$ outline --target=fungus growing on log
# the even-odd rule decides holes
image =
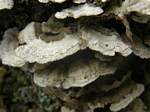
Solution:
[[[25,64],[25,60],[19,57],[15,54],[15,50],[19,45],[18,38],[17,38],[19,31],[15,28],[11,29],[8,29],[5,33],[3,37],[3,39],[0,46],[0,53],[2,61],[2,63],[8,65],[21,67],[22,66]]]
[[[147,15],[150,15],[150,1],[148,0],[137,0],[132,3],[131,4],[128,8],[127,7],[128,12],[136,12]]]
[[[5,9],[11,9],[12,8],[14,4],[13,0],[0,0],[0,10]]]
[[[100,7],[92,6],[94,5],[90,4],[84,3],[86,4],[75,6],[77,7],[73,6],[67,9],[63,9],[61,12],[57,12],[55,15],[56,18],[61,19],[65,19],[67,17],[72,17],[76,19],[77,18],[79,18],[83,16],[87,16],[98,15],[104,12],[103,11]]]
[[[37,0],[42,3],[47,3],[51,1],[51,2],[58,3],[62,3],[66,1],[67,0]]]
[[[74,3],[78,4],[85,3],[87,1],[85,0],[73,0]]]
[[[76,99],[72,99],[65,103],[65,106],[71,108],[73,108],[75,112],[83,112],[92,111],[96,108],[104,108],[105,105],[110,104],[110,110],[113,111],[118,111],[125,107],[132,101],[141,94],[144,90],[144,89],[143,85],[139,84],[135,84],[133,81],[129,80],[125,82],[118,88],[114,89],[107,92],[102,92],[94,93],[92,98],[91,96],[90,98],[91,93],[87,94],[86,93],[83,97],[81,96],[80,98]]]
[[[63,101],[60,111],[63,112],[92,112],[97,108],[104,108],[108,106],[110,111],[119,111],[126,107],[137,97],[141,95],[144,90],[144,85],[135,80],[132,76],[136,71],[132,70],[134,61],[135,58],[150,59],[150,40],[149,36],[150,34],[148,29],[141,29],[142,33],[137,32],[134,30],[135,24],[143,26],[149,24],[150,12],[150,2],[147,0],[84,0],[74,0],[70,1],[64,0],[37,0],[43,4],[44,2],[46,7],[53,5],[63,6],[51,12],[51,15],[47,21],[36,22],[34,21],[31,22],[19,31],[17,28],[12,28],[5,31],[0,47],[0,56],[3,64],[15,67],[21,67],[26,66],[26,70],[33,73],[34,77],[34,83],[43,88],[46,93],[55,95]],[[47,5],[48,2],[54,2]],[[116,21],[121,19],[121,22]]]
[[[145,46],[146,45],[143,45],[142,41],[139,37],[135,36],[137,35],[133,36],[133,41],[135,42],[131,42],[126,39],[125,35],[121,36],[124,37],[129,45],[129,46],[133,46],[131,47],[133,52],[133,53],[141,58],[149,59],[150,57],[150,48]]]
[[[50,42],[48,43],[47,43],[41,39],[40,38],[40,33],[43,34],[40,30],[40,25],[37,25],[39,27],[34,27],[39,23],[30,23],[24,30],[23,29],[19,35],[19,40],[20,44],[27,43],[16,48],[15,53],[20,57],[31,63],[35,62],[43,64],[49,62],[53,62],[53,61],[62,59],[77,52],[77,51],[82,50],[88,48],[92,50],[97,51],[103,54],[103,55],[114,56],[115,54],[115,52],[117,52],[124,56],[128,56],[132,51],[130,47],[122,41],[121,42],[121,38],[117,36],[115,31],[113,36],[113,33],[114,32],[110,32],[112,35],[110,36],[104,35],[100,33],[103,32],[103,28],[98,30],[102,30],[101,32],[96,31],[92,29],[87,28],[79,29],[80,30],[76,32],[71,34],[66,32],[63,34],[60,33],[61,39],[57,41],[48,41]],[[54,36],[54,40],[56,37],[56,40],[59,34],[55,35],[51,35],[51,37],[44,37],[47,38],[51,38],[52,40],[53,36]]]
[[[66,66],[68,65],[61,65],[65,67],[62,67],[58,65],[57,64],[58,68],[55,68],[56,65],[54,65],[50,64],[45,70],[41,71],[38,72],[38,70],[34,75],[34,82],[40,86],[43,87],[50,86],[54,87],[58,87],[62,86],[63,88],[67,89],[71,87],[82,87],[95,80],[100,76],[106,75],[108,74],[112,74],[115,72],[117,64],[116,60],[115,60],[108,62],[102,62],[96,59],[90,59],[86,58],[88,59],[83,59],[75,62],[71,64],[67,69]],[[54,68],[54,69],[51,68],[55,67]]]

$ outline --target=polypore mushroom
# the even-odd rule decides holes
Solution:
[[[107,29],[107,31],[106,30],[106,29],[101,28],[101,32],[98,31],[97,32],[98,28],[95,30],[87,28],[82,29],[84,30],[80,30],[82,35],[82,38],[86,40],[87,42],[87,46],[92,50],[98,51],[99,52],[104,55],[109,56],[114,56],[115,54],[115,52],[117,52],[124,56],[127,56],[132,53],[132,51],[130,47],[122,41],[122,40],[119,35],[118,33],[116,36],[116,32],[114,30],[112,31]],[[107,32],[107,35],[102,35],[104,34],[100,33],[104,31],[106,31],[105,33]],[[108,35],[110,36],[107,36]]]
[[[135,36],[133,31],[133,36],[130,27],[129,22],[126,18],[130,17],[135,21],[131,21],[134,27],[134,22],[147,23],[150,17],[149,7],[150,3],[148,0],[75,0],[71,1],[67,0],[37,0],[42,3],[55,2],[45,5],[48,10],[52,3],[54,9],[52,12],[57,11],[45,22],[40,23],[34,22],[29,23],[20,33],[17,29],[10,29],[6,31],[0,46],[0,53],[3,65],[5,64],[17,67],[21,67],[26,64],[26,70],[28,70],[34,74],[34,82],[38,85],[45,88],[43,89],[50,94],[54,94],[63,101],[61,112],[89,112],[94,111],[95,108],[102,108],[106,105],[110,106],[110,111],[118,111],[127,106],[144,91],[144,87],[142,84],[136,83],[130,77],[131,73],[129,69],[133,66],[126,66],[131,64],[133,56],[137,55],[141,58],[150,58],[149,35],[148,30],[144,31],[143,30],[144,43],[140,37]],[[107,19],[111,19],[113,18],[122,21],[126,29],[126,34],[132,42],[127,39],[126,36],[121,36],[123,28],[119,29],[122,24],[118,22],[112,26],[107,24]],[[56,3],[61,3],[67,1],[69,1],[63,4],[57,4],[58,8],[60,12],[56,9]],[[45,9],[39,13],[47,14]],[[66,7],[66,9],[62,9],[59,8]],[[102,25],[109,28],[105,28],[100,25]],[[131,63],[123,63],[129,61]],[[136,55],[129,55],[132,53]],[[39,7],[42,4],[38,4]],[[47,18],[46,14],[44,18]],[[105,19],[106,21],[100,21]]]
[[[116,103],[112,103],[110,107],[110,110],[114,111],[118,111],[121,110],[121,109],[126,107],[127,106],[137,97],[144,91],[144,86],[141,84],[136,84],[135,88],[132,90],[131,94],[125,95],[125,98],[121,99],[120,101]]]
[[[119,73],[115,72],[117,73],[109,75],[101,76],[99,78],[83,87],[72,87],[68,89],[52,87],[53,86],[48,86],[44,88],[47,93],[50,94],[54,94],[59,98],[64,101],[68,101],[73,98],[78,98],[85,94],[92,92],[96,92],[95,93],[103,91],[107,92],[108,91],[118,87],[130,77],[131,73],[132,72],[124,73],[124,74],[120,72]]]
[[[131,1],[131,5],[129,5],[127,9],[129,13],[130,12],[136,12],[146,15],[150,15],[150,1],[148,0],[135,0],[134,2],[133,0],[133,4]]]
[[[47,3],[51,0],[38,0],[39,2],[43,3]]]
[[[92,16],[98,15],[104,12],[103,11],[100,7],[92,6],[94,5],[90,4],[84,3],[86,4],[75,6],[73,6],[67,9],[62,10],[61,12],[57,12],[55,15],[56,18],[60,19],[64,19],[68,17],[72,17],[76,19],[81,17],[84,16],[90,16],[94,15]]]
[[[145,15],[138,13],[133,14],[135,15],[131,15],[131,18],[135,21],[141,23],[147,23],[150,18],[150,15]]]
[[[13,0],[0,0],[0,10],[5,9],[11,9],[12,8],[14,4]]]
[[[95,57],[102,61],[109,61],[113,59],[115,57],[111,56],[106,56],[98,52],[95,52]]]
[[[51,1],[51,2],[58,3],[62,3],[66,1],[67,0],[37,0],[42,3],[47,3]]]
[[[87,1],[85,0],[73,0],[74,3],[78,4],[85,3]]]
[[[32,22],[26,26],[25,29],[19,32],[19,36],[18,37],[20,45],[21,44],[29,43],[35,39],[38,38],[38,37],[41,33],[41,24],[39,23]]]
[[[67,77],[63,83],[62,82],[62,86],[66,89],[70,88],[71,87],[82,87],[92,82],[98,78],[100,76],[101,76],[109,74],[113,74],[115,72],[117,63],[112,61],[111,64],[112,64],[110,67],[109,63],[105,62],[101,62],[97,60],[84,60],[76,62],[75,63],[71,65],[68,71],[68,73]]]
[[[64,27],[64,20],[57,19],[54,14],[49,18],[50,19],[46,22],[43,22],[42,25],[42,32],[45,33],[49,33],[56,34],[61,32]]]
[[[31,63],[33,62],[37,62],[42,64],[53,61],[61,59],[69,55],[71,55],[75,53],[76,52],[81,49],[80,45],[81,41],[80,42],[79,38],[74,38],[74,36],[79,35],[77,32],[76,34],[66,35],[67,36],[60,41],[53,42],[47,43],[43,41],[39,38],[40,39],[34,39],[34,40],[29,42],[25,45],[19,46],[15,51],[17,55],[25,59]]]
[[[142,40],[138,37],[135,35],[133,37],[133,41],[135,42],[130,42],[126,39],[125,39],[128,45],[131,46],[133,53],[141,58],[145,58],[146,59],[150,58],[150,48],[145,46],[144,44],[143,46]],[[124,36],[123,34],[122,37],[126,38],[125,34]]]
[[[52,64],[48,67],[45,69],[41,71],[37,71],[34,75],[34,82],[40,86],[43,87],[50,86],[54,87],[58,87],[62,86],[63,88],[67,89],[71,87],[82,87],[92,82],[98,78],[100,76],[106,75],[108,74],[112,74],[115,72],[117,64],[116,60],[111,61],[111,62],[103,62],[96,59],[90,59],[86,58],[72,63],[68,68],[65,68],[66,65],[61,65],[60,67],[58,66],[57,68],[53,66],[57,66],[54,64],[54,65]],[[109,63],[110,63],[112,64],[110,65]]]
[[[61,112],[75,112],[75,110],[73,109],[69,109],[68,107],[62,106],[61,108]]]
[[[131,41],[132,39],[132,34],[128,20],[127,21],[126,17],[129,13],[127,10],[127,8],[129,5],[131,1],[129,0],[124,0],[126,1],[122,1],[121,6],[113,6],[107,9],[106,9],[105,13],[104,13],[100,16],[103,17],[107,19],[108,18],[109,19],[114,18],[118,20],[121,20],[124,25],[125,25],[126,29],[126,34],[128,38],[130,38]]]
[[[19,67],[24,65],[26,61],[25,60],[21,58],[16,55],[15,50],[19,45],[18,40],[18,35],[19,31],[15,28],[11,29],[8,29],[5,33],[3,37],[3,39],[0,46],[0,53],[3,65],[4,64],[13,66],[17,66]]]
[[[118,20],[121,20],[124,25],[125,25],[126,29],[126,34],[128,38],[132,41],[132,34],[128,20],[126,19],[126,15],[127,16],[132,12],[137,12],[141,14],[148,15],[150,14],[149,12],[150,12],[149,6],[150,4],[149,0],[131,0],[133,1],[129,0],[124,0],[126,1],[122,1],[121,6],[113,6],[107,9],[106,9],[105,13],[104,13],[100,16],[106,19],[109,19],[114,18]],[[137,19],[135,16],[132,16],[133,19],[137,21],[146,22],[147,22],[147,21],[150,17],[147,16],[145,19],[145,17],[143,18],[141,17],[142,20]]]
[[[137,112],[137,110],[140,112],[146,112],[147,108],[145,104],[144,103],[141,98],[136,98],[129,106],[121,111],[122,112]]]
[[[136,14],[132,15],[131,14],[132,19],[138,22],[143,23],[147,23],[147,22],[150,18],[149,14],[150,16],[150,1],[148,0],[138,0],[131,2],[131,3],[127,8],[128,12],[136,12]]]
[[[111,90],[107,92],[89,93],[82,96],[84,97],[80,97],[77,99],[72,99],[65,103],[65,106],[71,108],[69,109],[73,109],[77,112],[89,112],[94,111],[95,108],[103,108],[105,105],[110,104],[110,110],[114,111],[118,111],[125,107],[126,106],[137,97],[144,91],[144,86],[141,84],[137,84],[132,81],[133,80],[127,79],[122,85],[115,89]],[[118,104],[121,104],[119,107]],[[90,97],[91,95],[92,93],[92,97]],[[114,108],[115,107],[117,108]]]
[[[77,51],[89,48],[92,50],[97,51],[103,54],[103,55],[114,56],[116,51],[117,52],[124,56],[128,56],[132,51],[130,47],[124,43],[117,33],[116,31],[110,32],[112,31],[107,30],[108,35],[111,34],[110,36],[104,35],[102,34],[103,30],[104,29],[98,29],[101,31],[101,32],[85,27],[86,28],[79,29],[75,32],[70,34],[70,32],[68,35],[68,30],[64,30],[60,33],[56,35],[50,35],[52,36],[43,37],[48,39],[48,43],[47,43],[40,38],[40,35],[42,38],[40,27],[41,29],[41,25],[37,23],[32,22],[23,30],[20,32],[19,36],[19,40],[20,44],[27,43],[16,48],[15,53],[20,57],[31,63],[35,62],[43,64],[49,62],[53,62],[53,61],[62,59],[77,52]],[[49,41],[52,39],[57,40],[55,41]],[[58,40],[56,39],[59,38]]]

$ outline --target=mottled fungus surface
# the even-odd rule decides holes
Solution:
[[[108,74],[112,74],[115,72],[117,65],[116,59],[110,62],[103,62],[96,59],[83,59],[72,63],[67,69],[66,66],[67,65],[61,65],[65,67],[61,67],[56,68],[52,66],[51,68],[51,66],[52,64],[45,69],[46,70],[40,71],[35,73],[34,78],[34,82],[40,86],[43,87],[50,86],[54,87],[58,87],[62,86],[63,88],[67,89],[71,87],[82,87],[88,84],[89,83],[93,82],[95,80],[100,76],[106,75]],[[110,64],[111,62],[111,66]],[[52,69],[53,68],[55,69]]]
[[[42,3],[47,3],[51,1],[52,2],[57,3],[61,3],[67,1],[65,0],[37,0]]]
[[[37,0],[47,7],[54,6],[54,10],[48,20],[44,20],[40,22],[31,21],[31,22],[19,31],[17,28],[11,28],[5,31],[0,46],[0,56],[3,64],[12,66],[25,68],[24,70],[34,73],[34,82],[41,87],[43,87],[46,93],[55,95],[59,98],[64,101],[60,110],[62,112],[93,112],[95,108],[104,108],[109,105],[110,111],[119,111],[126,107],[137,97],[141,95],[144,90],[144,86],[142,84],[138,83],[132,79],[132,70],[134,63],[134,58],[149,59],[150,57],[150,36],[148,27],[145,32],[143,28],[141,32],[136,32],[134,28],[137,24],[144,27],[149,23],[150,15],[150,0],[75,0]],[[12,1],[6,4],[6,0],[0,0],[0,6],[3,1],[4,8],[1,5],[0,9],[12,9]],[[60,10],[57,10],[56,6],[63,6],[58,8]],[[110,24],[111,20],[116,22]],[[9,8],[5,5],[9,3]]]
[[[90,4],[84,3],[86,4],[75,6],[73,6],[67,9],[63,9],[61,12],[57,12],[55,15],[56,18],[60,19],[64,19],[68,17],[72,17],[76,19],[77,18],[79,18],[83,16],[87,16],[98,15],[104,12],[103,11],[100,7],[92,6],[94,5]]]
[[[14,4],[13,0],[0,0],[0,10],[5,9],[11,9],[12,8]]]
[[[5,33],[3,37],[3,39],[0,46],[0,54],[2,61],[2,63],[7,65],[16,66],[20,67],[24,65],[26,61],[25,60],[21,58],[16,55],[15,50],[19,45],[18,38],[17,38],[19,31],[18,32],[17,28],[12,28],[14,29],[8,29]]]

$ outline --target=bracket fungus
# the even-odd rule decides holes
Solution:
[[[132,101],[141,94],[144,90],[144,86],[140,84],[135,84],[133,81],[129,80],[125,82],[118,88],[116,88],[107,92],[102,92],[94,93],[92,96],[94,97],[90,97],[91,93],[85,94],[82,98],[82,96],[77,99],[72,99],[65,103],[65,106],[71,108],[69,109],[74,109],[75,112],[89,112],[94,111],[95,108],[104,108],[105,105],[110,104],[110,110],[113,111],[118,111],[125,107]]]
[[[144,91],[144,87],[141,83],[137,83],[132,77],[132,71],[134,60],[138,55],[140,59],[150,59],[150,47],[149,29],[142,29],[142,34],[134,30],[134,24],[142,25],[144,26],[148,24],[150,16],[150,4],[149,0],[75,0],[38,0],[39,2],[43,3],[54,2],[44,6],[48,7],[56,4],[62,7],[51,12],[51,15],[45,23],[44,21],[38,22],[32,21],[20,31],[16,28],[12,28],[5,31],[3,38],[0,45],[0,56],[3,64],[17,67],[21,67],[25,66],[28,71],[34,73],[34,82],[45,90],[49,94],[54,94],[62,100],[64,101],[61,108],[60,112],[93,112],[95,108],[104,108],[109,106],[110,111],[119,111],[126,107],[137,97]],[[113,25],[114,19],[122,21],[121,22],[115,21]],[[0,0],[0,2],[4,0]]]
[[[100,76],[106,75],[108,74],[112,74],[115,72],[117,63],[116,64],[116,59],[114,62],[114,60],[110,62],[102,62],[96,59],[89,59],[83,60],[84,59],[80,60],[71,64],[68,68],[68,70],[64,68],[64,70],[60,67],[52,69],[54,65],[51,68],[51,66],[45,69],[47,70],[39,71],[39,72],[37,71],[34,75],[34,82],[40,86],[43,87],[50,86],[54,87],[58,87],[62,86],[63,88],[67,89],[71,87],[82,87],[88,84],[89,83],[93,82],[95,80]],[[111,62],[111,66],[110,64]],[[60,76],[57,76],[58,75]]]
[[[128,12],[134,12],[132,11],[136,12],[147,15],[150,15],[150,1],[148,0],[137,0],[133,2],[132,5],[131,5],[127,8]]]
[[[102,34],[99,32],[92,29],[86,28],[78,29],[80,30],[74,33],[68,34],[65,31],[63,36],[60,32],[61,38],[61,39],[57,41],[50,41],[48,44],[39,37],[44,33],[40,33],[40,25],[37,23],[31,23],[24,29],[23,29],[19,35],[19,40],[20,44],[25,43],[27,43],[16,48],[15,53],[20,57],[31,63],[35,62],[43,64],[49,62],[53,62],[53,61],[62,59],[77,52],[77,51],[82,50],[88,48],[95,51],[98,51],[104,55],[113,56],[115,55],[115,52],[117,52],[124,56],[127,56],[132,53],[132,52],[131,48],[122,41],[121,42],[121,38],[117,36],[115,31],[114,34],[111,32],[112,35],[111,36],[107,36]],[[52,40],[53,36],[55,40],[56,36],[58,37],[59,34],[56,35],[50,35],[52,36],[50,37],[44,37],[47,38],[51,38]],[[34,26],[39,26],[37,27]]]
[[[126,34],[128,38],[132,41],[133,41],[132,39],[132,35],[133,35],[131,30],[130,27],[129,23],[127,19],[127,16],[132,12],[137,12],[144,15],[149,15],[149,1],[147,0],[126,0],[122,2],[120,7],[116,6],[108,7],[110,8],[106,9],[105,13],[102,13],[101,17],[107,19],[116,18],[114,19],[121,20],[122,22],[125,26],[126,30]],[[149,17],[148,18],[149,20]]]
[[[19,57],[15,54],[15,50],[18,46],[19,44],[17,36],[18,36],[19,30],[18,32],[17,28],[12,28],[14,29],[8,29],[5,33],[3,37],[3,39],[0,46],[0,54],[2,61],[2,63],[8,65],[21,67],[22,66],[25,64],[25,60]]]
[[[51,2],[58,3],[62,3],[66,1],[67,0],[37,0],[42,3],[47,3],[51,1]]]
[[[48,33],[57,34],[61,32],[63,30],[64,26],[64,20],[60,20],[56,18],[54,14],[49,18],[50,19],[46,22],[43,22],[42,24],[42,28],[41,29],[43,33]]]
[[[13,0],[0,0],[0,10],[5,9],[11,9],[12,8],[14,4]]]
[[[111,75],[106,75],[98,78],[94,81],[91,83],[90,83],[83,87],[74,87],[76,88],[72,87],[67,89],[62,88],[58,88],[50,86],[45,87],[45,91],[49,94],[54,94],[58,97],[64,101],[68,101],[73,98],[75,98],[73,97],[77,98],[81,97],[84,93],[85,94],[92,92],[108,92],[110,90],[118,87],[130,77],[131,73],[131,72],[126,73],[116,72],[115,74]],[[80,80],[81,82],[83,81],[81,80]],[[113,78],[114,77],[116,78]],[[44,81],[43,82],[44,84]]]
[[[94,5],[90,4],[84,3],[86,4],[75,6],[73,6],[67,9],[63,9],[61,12],[57,12],[55,15],[56,18],[61,19],[65,19],[67,17],[72,17],[76,19],[82,17],[83,16],[87,16],[98,15],[104,12],[103,11],[100,7],[92,6]]]
[[[122,35],[123,38],[124,36],[124,38],[130,47],[131,45],[132,47],[131,46],[133,53],[141,58],[148,59],[150,58],[150,48],[145,46],[142,42],[142,41],[139,37],[135,36],[137,35],[133,36],[133,41],[135,42],[131,42],[127,40],[125,35]]]
[[[87,1],[85,0],[73,0],[74,3],[78,4],[85,3]]]
[[[122,112],[146,112],[147,107],[145,105],[141,98],[136,98],[127,108],[121,111]]]
[[[114,111],[118,111],[121,110],[121,109],[126,107],[126,105],[127,107],[129,103],[130,103],[144,91],[144,86],[141,84],[136,84],[134,89],[132,90],[131,94],[125,95],[125,98],[120,101],[116,103],[111,104],[110,109],[110,110]]]

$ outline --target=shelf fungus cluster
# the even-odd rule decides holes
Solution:
[[[132,75],[132,69],[133,58],[137,56],[143,59],[150,59],[149,35],[144,35],[145,40],[138,35],[135,34],[130,25],[130,21],[133,23],[147,24],[150,17],[150,0],[73,0],[72,6],[54,13],[47,21],[42,23],[34,22],[29,23],[25,28],[20,31],[15,28],[11,28],[5,31],[0,47],[0,55],[3,64],[12,66],[25,68],[34,74],[34,82],[41,87],[49,94],[54,94],[65,102],[59,111],[64,112],[93,112],[97,108],[103,108],[108,104],[110,111],[119,111],[126,107],[137,97],[144,91],[144,87],[142,84],[134,82],[130,76]],[[111,19],[115,19],[122,22],[123,29],[119,30],[111,27],[111,29],[107,23]],[[66,3],[70,0],[39,0],[39,2],[44,3],[52,2],[61,4],[62,3]],[[105,22],[107,25],[104,25]]]

